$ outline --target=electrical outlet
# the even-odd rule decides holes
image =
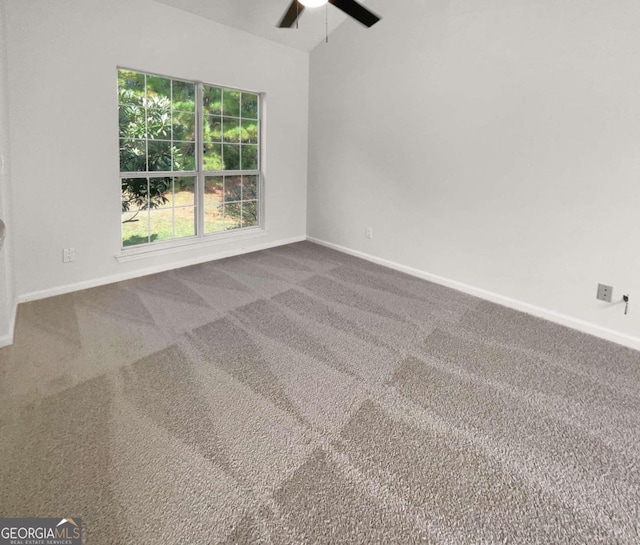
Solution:
[[[366,227],[365,230],[365,238],[370,239],[374,238],[373,237],[373,229],[370,227]]]
[[[76,255],[75,248],[66,248],[64,249],[63,250],[63,263],[67,263],[76,261]]]
[[[601,284],[598,284],[597,299],[607,302],[612,302],[612,295],[613,287]]]

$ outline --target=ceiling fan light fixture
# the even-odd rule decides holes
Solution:
[[[298,19],[306,8],[317,8],[331,3],[335,7],[367,27],[371,27],[380,20],[380,17],[363,6],[356,0],[291,0],[287,9],[277,26],[280,28],[291,28],[297,24]],[[327,14],[327,23],[328,21],[328,12]]]
[[[299,0],[300,3],[306,7],[311,8],[320,7],[326,4],[327,4],[328,0]]]

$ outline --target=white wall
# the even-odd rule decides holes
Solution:
[[[388,0],[372,0],[367,4],[384,18],[369,30],[347,22],[311,53],[308,215],[308,236],[436,277],[441,281],[623,343],[640,348],[640,130],[640,4],[635,0],[538,0],[408,0],[399,4]],[[608,305],[595,299],[597,282],[613,284],[615,299],[631,295],[631,313],[624,317],[622,305]],[[373,227],[374,239],[364,239],[365,225]]]
[[[5,11],[4,0],[0,4],[0,217],[6,225],[9,233],[9,237],[0,253],[0,347],[11,343],[13,339],[13,324],[16,304],[12,263],[12,253],[14,229],[11,213],[10,138],[9,121],[9,106],[7,88],[7,62],[5,33]]]
[[[235,252],[247,251],[305,236],[308,109],[308,55],[149,0],[6,0],[12,142],[13,209],[21,212],[15,216],[15,264],[17,292],[21,300],[54,293]],[[114,256],[120,252],[120,202],[117,121],[117,66],[259,91],[266,93],[266,233],[255,238],[242,239],[133,262],[119,263]],[[62,248],[75,247],[78,262],[62,264]]]

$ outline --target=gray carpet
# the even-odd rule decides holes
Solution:
[[[640,544],[640,353],[309,243],[300,243],[20,305],[15,346],[0,350],[0,516],[82,517],[87,544],[512,544]]]

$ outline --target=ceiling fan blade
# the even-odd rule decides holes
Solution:
[[[297,0],[293,0],[283,17],[278,25],[279,28],[291,28],[296,21],[298,17],[304,9],[304,5],[303,5]]]
[[[354,0],[327,0],[332,4],[367,27],[370,27],[380,20],[378,16]]]

